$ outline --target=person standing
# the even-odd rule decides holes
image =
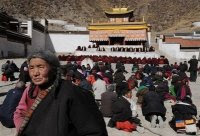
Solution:
[[[28,70],[28,65],[27,60],[23,62],[20,68],[19,80],[24,82],[25,83],[30,81],[30,78]]]
[[[190,65],[189,69],[190,75],[190,81],[192,82],[196,82],[197,77],[198,65],[198,59],[197,61],[195,54],[194,56],[193,54],[192,59],[191,58],[188,62]]]
[[[96,104],[92,93],[88,91],[83,91],[79,86],[75,85],[69,81],[62,80],[61,75],[60,64],[58,59],[52,52],[48,51],[41,51],[35,53],[29,57],[28,56],[29,74],[31,79],[31,83],[25,90],[17,108],[14,114],[14,121],[17,131],[17,136],[106,136],[108,135],[103,117]]]

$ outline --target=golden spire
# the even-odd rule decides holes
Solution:
[[[91,23],[93,24],[94,20],[93,22],[93,18],[92,17]]]
[[[143,22],[145,22],[145,19],[143,15]]]

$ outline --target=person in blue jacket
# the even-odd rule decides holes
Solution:
[[[25,86],[24,82],[20,81],[18,83],[17,81],[15,88],[12,89],[8,91],[7,95],[3,103],[0,107],[0,121],[2,124],[4,126],[8,128],[13,128],[15,127],[13,119],[14,112],[16,109],[24,91],[25,87]]]

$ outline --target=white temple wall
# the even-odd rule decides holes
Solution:
[[[91,41],[90,43],[89,40],[89,35],[87,34],[74,34],[58,33],[49,33],[49,35],[47,35],[46,42],[46,49],[54,50],[55,52],[59,54],[60,53],[74,53],[74,52],[77,48],[79,46],[84,46],[88,47],[88,45],[92,45]]]
[[[184,59],[188,60],[192,58],[193,54],[194,56],[195,54],[197,59],[199,55],[199,51],[197,50],[198,51],[188,52],[181,51],[178,56],[179,56],[180,59]]]
[[[161,43],[163,44],[159,45],[159,50],[163,52],[168,56],[173,58],[177,58],[178,57],[178,53],[180,53],[180,44],[169,44]]]

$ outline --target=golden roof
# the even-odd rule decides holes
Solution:
[[[112,11],[105,11],[106,14],[124,14],[131,13],[134,11],[132,10],[128,10],[128,8],[112,8]]]
[[[121,24],[114,23],[116,24],[110,23],[100,23],[102,24],[98,23],[91,24],[88,26],[88,30],[117,30],[115,29],[122,30],[133,30],[144,29],[148,29],[148,25],[146,23],[140,22],[132,22],[130,23],[119,23]]]

